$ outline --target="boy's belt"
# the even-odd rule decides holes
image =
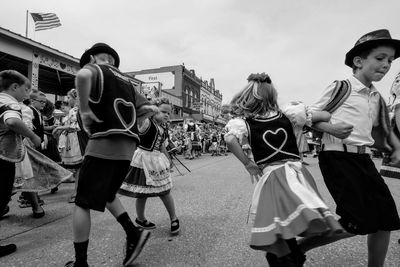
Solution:
[[[363,154],[367,154],[371,153],[370,148],[367,146],[358,146],[342,144],[322,144],[322,151],[340,151],[352,153]]]

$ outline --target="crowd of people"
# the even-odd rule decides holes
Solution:
[[[225,131],[224,127],[210,123],[206,123],[196,122],[192,119],[188,119],[183,123],[169,126],[170,149],[174,149],[179,154],[184,155],[186,159],[192,159],[200,157],[203,153],[208,153],[212,156],[216,156],[227,155],[227,150],[224,138]]]
[[[24,192],[20,201],[31,205],[35,219],[45,215],[37,193],[47,189],[55,193],[59,184],[75,176],[76,188],[71,200],[75,203],[72,228],[75,259],[64,266],[88,266],[87,257],[91,225],[91,210],[104,212],[107,208],[126,233],[123,266],[130,266],[138,256],[156,225],[145,214],[146,199],[159,196],[168,212],[171,224],[171,234],[178,234],[181,227],[172,194],[171,163],[170,152],[177,151],[192,159],[209,152],[214,156],[225,154],[228,147],[249,173],[252,182],[256,182],[249,214],[253,222],[249,247],[266,252],[266,261],[272,267],[291,267],[304,266],[307,250],[358,235],[368,235],[368,267],[384,266],[391,231],[400,230],[400,221],[393,197],[371,158],[370,146],[384,152],[386,163],[395,170],[400,163],[400,100],[400,75],[396,77],[391,93],[394,98],[392,120],[385,102],[373,84],[381,80],[390,69],[392,61],[400,56],[400,40],[392,39],[387,29],[364,34],[345,55],[345,63],[354,72],[348,79],[335,81],[323,93],[321,98],[309,107],[298,101],[281,108],[277,104],[277,92],[269,74],[250,74],[246,86],[233,97],[229,107],[230,120],[224,128],[213,125],[199,123],[189,119],[181,125],[168,125],[171,106],[167,99],[147,100],[135,90],[127,77],[118,70],[120,59],[118,53],[108,45],[99,42],[84,52],[80,60],[81,69],[76,75],[76,88],[68,92],[68,102],[54,108],[41,91],[30,91],[30,80],[18,72],[10,70],[0,72],[0,168],[2,172],[0,199],[0,210],[6,213],[12,190]],[[337,218],[327,205],[319,192],[313,177],[301,159],[308,146],[304,133],[305,126],[323,133],[320,141],[318,160],[325,183],[336,204]],[[136,199],[136,218],[133,222],[117,196],[118,192]],[[16,250],[16,246],[11,244],[0,247],[1,257]]]

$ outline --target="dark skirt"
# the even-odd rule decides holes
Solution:
[[[359,154],[336,151],[322,151],[319,155],[319,163],[326,185],[337,205],[336,213],[341,217],[340,222],[345,230],[354,234],[367,234],[374,233],[380,230],[385,231],[392,231],[400,229],[400,221],[392,195],[368,154]]]
[[[59,154],[58,146],[58,142],[56,138],[55,138],[51,135],[46,135],[48,140],[47,148],[43,150],[42,151],[43,154],[55,162],[60,163],[61,161],[60,152]]]

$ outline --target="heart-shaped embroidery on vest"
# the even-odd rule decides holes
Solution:
[[[114,109],[123,127],[127,130],[131,130],[131,128],[135,125],[136,121],[136,110],[134,104],[130,102],[128,102],[121,98],[116,98],[114,101]]]
[[[285,145],[287,141],[288,135],[285,129],[279,127],[276,131],[268,130],[264,132],[263,136],[263,140],[267,146],[268,146],[274,150],[276,150],[274,152],[267,157],[258,161],[257,162],[257,163],[266,161],[274,156],[279,153],[283,153],[284,154],[293,156],[298,157],[298,155],[282,150],[282,149]],[[280,140],[280,144],[276,147],[269,142],[268,141],[267,135],[273,135],[276,137],[273,139],[276,139]],[[284,133],[283,134],[282,138],[276,138],[280,133]],[[278,145],[278,140],[277,143]]]

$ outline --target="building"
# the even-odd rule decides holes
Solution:
[[[222,95],[215,87],[214,78],[209,81],[204,81],[196,75],[195,71],[187,69],[184,65],[176,65],[138,71],[127,72],[126,74],[143,82],[141,88],[141,92],[149,98],[162,96],[169,99],[173,106],[173,110],[171,116],[171,121],[176,122],[181,122],[186,118],[193,118],[199,121],[209,122],[223,124],[227,123],[220,117],[222,99]]]
[[[32,89],[39,89],[45,93],[52,96],[59,95],[65,95],[70,89],[74,87],[74,81],[75,75],[79,69],[79,59],[55,49],[0,27],[0,71],[10,69],[16,70],[26,76],[31,80]]]
[[[75,76],[80,68],[79,59],[43,44],[8,30],[0,27],[0,71],[10,69],[16,70],[30,79],[32,89],[38,89],[46,94],[48,98],[52,101],[59,99],[66,95],[68,91],[74,87]],[[135,88],[140,89],[141,81],[132,78],[131,81]]]

